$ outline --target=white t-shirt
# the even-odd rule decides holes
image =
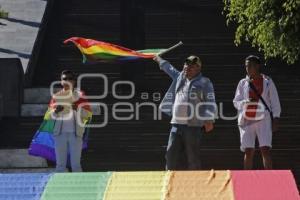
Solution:
[[[63,119],[62,128],[62,132],[74,132],[76,131],[75,127],[76,123],[75,119],[76,115],[76,111],[72,110],[70,110],[69,113],[64,113],[62,119]]]
[[[175,101],[173,107],[173,111],[171,123],[174,124],[188,124],[188,95],[190,83],[191,81],[187,79],[186,80],[183,86],[181,86],[176,94],[175,99]]]
[[[62,127],[61,131],[64,132],[74,132],[77,130],[75,129],[76,123],[75,116],[76,118],[76,110],[75,112],[72,108],[72,104],[76,101],[76,98],[74,94],[74,91],[70,90],[63,90],[54,96],[58,105],[62,105],[64,108],[60,113],[60,119],[64,121],[62,123]]]

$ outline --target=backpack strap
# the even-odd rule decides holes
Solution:
[[[273,113],[267,104],[264,99],[259,93],[257,89],[251,81],[250,79],[249,84],[250,88],[254,91],[257,96],[262,102],[269,113],[270,113],[271,119],[273,122]]]

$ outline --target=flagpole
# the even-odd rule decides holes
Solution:
[[[184,44],[183,43],[181,40],[180,42],[179,42],[173,46],[158,53],[157,56],[161,56],[166,53]]]

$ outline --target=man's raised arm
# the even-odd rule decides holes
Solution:
[[[167,61],[158,56],[157,56],[152,60],[156,61],[159,65],[160,69],[166,72],[174,81],[175,78],[176,80],[180,73],[180,71],[179,71],[175,68]]]

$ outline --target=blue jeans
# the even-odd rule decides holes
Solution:
[[[80,162],[81,158],[82,146],[83,141],[82,138],[75,135],[75,132],[62,132],[61,134],[54,136],[55,145],[56,163],[56,172],[67,172],[66,167],[68,160],[68,156],[70,156],[70,160],[72,171],[73,172],[81,172],[82,170]]]
[[[172,124],[172,128],[171,129],[167,148],[166,157],[166,170],[181,170],[184,168],[190,170],[197,170],[201,169],[200,152],[200,145],[202,134],[202,127],[190,127],[183,125]]]

